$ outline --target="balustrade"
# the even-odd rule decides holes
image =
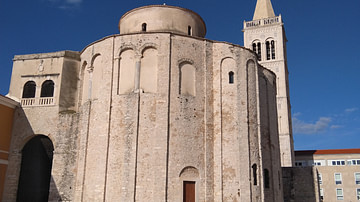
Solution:
[[[25,107],[34,106],[50,106],[55,104],[54,102],[54,98],[52,97],[42,97],[40,98],[22,98],[21,101],[21,106]]]
[[[281,16],[275,16],[275,17],[263,19],[256,20],[245,22],[244,21],[245,28],[254,27],[260,26],[273,24],[277,23],[281,23]]]

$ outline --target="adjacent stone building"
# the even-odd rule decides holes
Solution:
[[[289,105],[285,49],[278,48],[275,53],[280,74],[276,74],[259,64],[260,53],[235,44],[204,39],[207,29],[202,18],[194,12],[183,8],[164,5],[153,5],[133,9],[122,16],[119,23],[120,34],[112,35],[91,43],[80,52],[70,51],[15,56],[10,88],[8,96],[20,101],[22,108],[16,109],[3,201],[12,201],[26,199],[37,201],[183,201],[252,201],[283,201],[282,175],[278,126],[278,113],[289,113],[290,107],[286,105],[286,110],[279,112],[276,101],[283,100],[283,94],[279,97],[276,93],[283,92]],[[292,152],[291,126],[287,126],[286,138],[280,138],[287,152]],[[285,35],[273,39],[277,47],[285,47]],[[292,155],[281,152],[286,165],[292,165]],[[283,31],[281,18],[275,17],[278,21],[273,24]],[[280,77],[285,92],[275,84]],[[259,0],[258,5],[271,2]],[[286,117],[285,124],[290,124],[290,118]],[[244,33],[249,33],[246,25]]]

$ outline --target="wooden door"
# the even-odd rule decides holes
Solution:
[[[195,202],[195,181],[184,181],[183,184],[183,202]]]

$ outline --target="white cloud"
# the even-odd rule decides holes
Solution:
[[[331,125],[330,128],[333,129],[343,128],[345,126],[341,125]]]
[[[82,3],[82,0],[66,0],[66,3],[71,4],[78,4]]]
[[[79,7],[83,1],[84,0],[46,0],[49,2],[54,6],[60,9],[65,10],[77,8],[79,8]]]
[[[330,127],[331,118],[329,117],[321,117],[314,123],[307,123],[295,117],[293,117],[292,121],[293,125],[293,129],[294,133],[307,134],[318,134],[322,132],[323,132]]]
[[[349,112],[347,113],[353,112],[358,110],[358,108],[354,107],[355,108],[351,108],[345,109],[345,112]]]
[[[301,115],[301,112],[297,112],[293,114],[293,117],[296,117]]]

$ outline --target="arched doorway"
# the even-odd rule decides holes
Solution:
[[[26,144],[22,150],[22,157],[20,174],[18,186],[17,199],[18,202],[23,201],[29,201],[44,202],[48,201],[51,173],[53,154],[54,147],[51,140],[47,137],[42,135],[38,135],[29,140]]]

